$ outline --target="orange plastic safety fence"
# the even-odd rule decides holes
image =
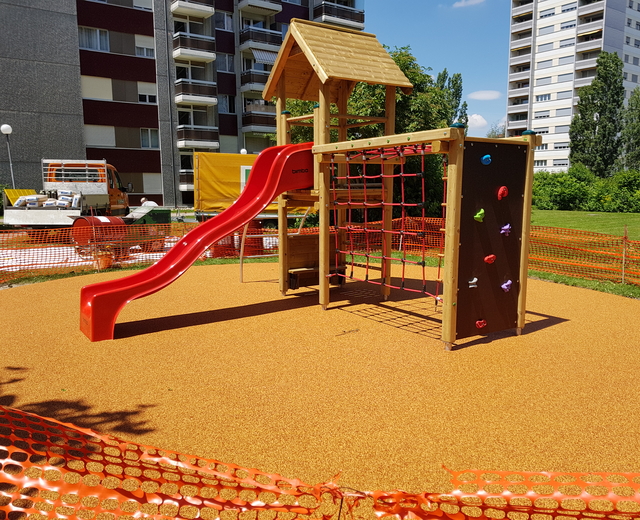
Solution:
[[[528,266],[532,269],[582,278],[640,285],[640,241],[633,241],[623,237],[583,231],[539,226],[531,226],[531,243]]]
[[[0,520],[11,520],[56,518],[110,520],[134,518],[174,518],[215,520],[269,520],[365,518],[388,517],[430,520],[440,519],[463,520],[471,519],[548,520],[595,519],[628,520],[640,517],[640,474],[496,472],[473,471],[451,472],[453,489],[450,493],[361,492],[339,488],[334,481],[311,486],[300,481],[220,462],[137,444],[17,410],[0,406]]]

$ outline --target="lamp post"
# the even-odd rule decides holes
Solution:
[[[4,124],[0,126],[0,132],[6,136],[7,147],[12,184],[12,188],[15,189],[15,183],[11,157],[10,144],[9,136],[12,132],[12,127],[8,124]]]

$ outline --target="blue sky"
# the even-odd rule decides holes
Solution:
[[[464,91],[463,98],[469,104],[469,136],[485,136],[491,125],[504,119],[506,114],[506,95],[508,72],[508,53],[510,4],[509,0],[365,0],[365,31],[375,34],[380,42],[392,48],[409,46],[420,65],[431,68],[434,75],[446,68],[452,74],[457,72],[462,74]]]

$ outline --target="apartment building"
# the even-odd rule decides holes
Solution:
[[[143,196],[163,205],[193,205],[193,155],[194,151],[237,153],[243,150],[254,154],[273,144],[269,137],[276,132],[274,104],[262,99],[262,91],[292,17],[311,20],[358,30],[364,29],[364,0],[58,0],[4,1],[0,2],[0,67],[7,72],[0,83],[0,124],[12,125],[11,148],[17,187],[40,187],[40,158],[71,158],[106,159],[118,168],[123,182],[135,186],[129,200],[136,205]],[[8,156],[3,142],[0,153],[0,183],[10,184]]]
[[[569,129],[578,99],[578,89],[591,83],[596,73],[596,59],[602,51],[617,53],[624,62],[624,82],[626,99],[637,85],[640,72],[640,3],[636,0],[511,0],[511,15],[509,73],[507,116],[507,136],[516,136],[528,129],[543,135],[543,143],[535,152],[535,170],[564,171],[569,167]]]

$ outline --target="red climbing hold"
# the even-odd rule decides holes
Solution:
[[[501,186],[498,191],[498,192],[497,196],[498,200],[502,200],[504,198],[508,196],[508,188],[505,186]]]
[[[476,321],[475,326],[476,324],[476,328],[481,329],[487,326],[487,323],[485,319]]]
[[[496,259],[496,255],[492,254],[485,257],[484,260],[485,263],[490,264],[494,263]]]

